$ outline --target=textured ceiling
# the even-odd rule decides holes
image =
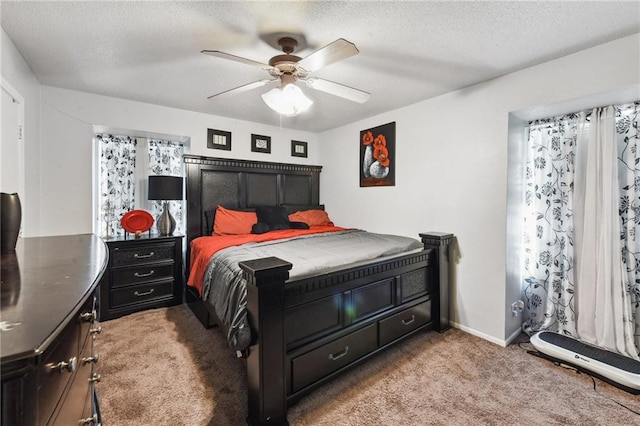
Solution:
[[[635,33],[640,32],[640,2],[588,2],[574,1],[528,2],[484,1],[462,2],[346,2],[328,1],[264,2],[225,1],[123,2],[101,1],[77,2],[12,2],[3,0],[0,5],[1,24],[42,84],[291,128],[318,132],[413,103]],[[222,99],[206,100],[209,95],[268,77],[267,71],[201,54],[200,50],[219,50],[262,62],[279,53],[260,39],[261,34],[276,32],[303,32],[310,47],[296,53],[302,57],[341,37],[357,45],[360,54],[317,71],[312,75],[371,92],[371,98],[366,104],[359,104],[302,86],[303,91],[316,102],[308,112],[300,116],[282,119],[262,102],[260,95],[271,87],[264,87]]]

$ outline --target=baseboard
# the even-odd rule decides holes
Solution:
[[[460,324],[455,322],[456,321],[451,321],[451,326],[459,329],[472,335],[476,336],[493,343],[498,345],[502,347],[506,347],[516,338],[520,335],[521,331],[520,328],[513,333],[505,340],[496,338],[487,334],[483,333],[471,328]]]
[[[506,346],[508,346],[510,344],[523,332],[521,328],[519,328],[516,330],[507,338],[505,347]]]

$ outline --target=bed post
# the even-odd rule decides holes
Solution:
[[[454,236],[449,233],[430,232],[419,234],[426,249],[434,249],[435,256],[434,275],[437,285],[434,290],[435,300],[437,302],[432,304],[432,317],[434,320],[434,329],[439,332],[443,332],[450,328],[449,293],[450,285],[449,266],[450,268],[449,246]]]
[[[247,301],[250,323],[255,332],[256,340],[249,349],[249,355],[247,360],[248,398],[248,412],[247,423],[254,426],[261,425],[288,425],[285,374],[284,295],[284,286],[289,277],[289,271],[293,265],[276,257],[269,257],[239,263],[247,282]]]

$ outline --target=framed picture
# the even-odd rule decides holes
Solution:
[[[231,132],[213,129],[208,129],[207,136],[207,147],[213,149],[219,149],[224,150],[231,151]]]
[[[300,157],[307,158],[308,156],[308,144],[307,142],[292,140],[291,143],[291,156],[296,157]]]
[[[251,152],[271,153],[271,137],[262,135],[252,134],[251,137]]]
[[[395,135],[396,123],[392,122],[383,125],[361,131],[359,143],[360,147],[360,187],[385,186],[395,186]]]

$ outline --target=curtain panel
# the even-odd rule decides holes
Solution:
[[[108,135],[97,135],[100,155],[99,164],[99,193],[98,200],[100,220],[100,233],[107,237],[125,234],[119,223],[120,218],[127,212],[135,208],[135,179],[134,174],[136,162],[136,140],[129,137]]]
[[[530,334],[542,330],[556,331],[637,359],[640,342],[638,319],[640,312],[640,242],[635,242],[640,220],[640,157],[637,151],[639,135],[638,124],[639,103],[629,105],[597,109],[590,113],[573,114],[530,123],[523,202],[526,212],[524,219],[522,272],[525,303],[525,321],[522,329]]]
[[[640,349],[640,150],[640,103],[618,107],[615,112],[615,125],[616,141],[618,152],[618,174],[620,197],[618,206],[621,226],[622,258],[624,265],[623,275],[625,296],[629,298],[629,310],[625,315],[624,321],[631,323],[636,351]]]
[[[572,116],[541,121],[531,125],[529,132],[524,195],[525,210],[523,244],[523,267],[525,307],[528,318],[524,330],[529,333],[541,330],[552,330],[575,337],[575,313],[573,304],[574,290],[574,245],[573,196],[576,146],[579,129],[580,116]]]

